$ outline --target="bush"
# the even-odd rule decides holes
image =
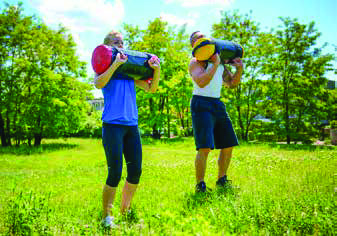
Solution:
[[[102,126],[101,115],[102,117],[101,111],[93,111],[87,116],[87,120],[82,124],[82,126],[78,132],[69,134],[66,136],[71,137],[75,137],[94,138],[101,138],[102,136]]]
[[[278,137],[276,133],[275,132],[274,123],[270,122],[265,122],[257,120],[251,125],[251,129],[248,133],[248,139],[251,140],[255,140],[273,142],[278,141]]]
[[[333,129],[337,129],[337,120],[332,120],[330,123],[330,128]]]

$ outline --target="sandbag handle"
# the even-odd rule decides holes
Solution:
[[[120,49],[114,46],[111,47],[117,51],[117,52],[114,60],[116,60],[117,54],[119,53],[123,54],[124,53],[120,50],[118,50]],[[111,62],[112,64],[113,62],[113,61]]]
[[[147,59],[144,63],[145,66],[149,67],[149,65],[148,60],[153,56],[155,56],[159,59],[156,55],[148,53],[142,53],[146,55]],[[117,54],[118,53],[124,54],[123,51],[118,48],[114,46],[111,47],[113,48],[117,51],[116,56]],[[130,51],[132,51],[131,49]]]

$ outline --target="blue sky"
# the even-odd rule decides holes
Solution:
[[[252,19],[260,24],[262,30],[268,31],[271,28],[275,28],[282,23],[277,17],[286,17],[297,18],[300,23],[307,24],[314,20],[316,27],[322,34],[317,44],[321,45],[325,42],[332,44],[337,45],[337,0],[285,0],[281,1],[269,0],[143,0],[32,0],[23,0],[24,14],[29,15],[34,14],[42,18],[45,23],[51,27],[56,27],[59,23],[69,28],[78,46],[78,54],[82,60],[88,62],[88,77],[93,75],[90,61],[92,52],[95,47],[102,43],[104,37],[111,29],[122,30],[122,23],[126,23],[139,26],[144,30],[147,26],[149,21],[157,17],[161,17],[172,25],[181,25],[187,23],[187,34],[196,30],[200,30],[209,35],[213,23],[218,23],[220,19],[220,11],[238,9],[240,14],[245,14],[252,10]],[[336,76],[331,73],[327,77],[337,80]],[[17,3],[17,0],[6,0],[12,4]],[[328,46],[327,51],[332,50],[332,46]],[[96,90],[95,96],[99,96]],[[3,9],[3,2],[0,5]]]

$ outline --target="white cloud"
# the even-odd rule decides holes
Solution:
[[[185,18],[181,18],[175,15],[170,14],[166,13],[161,13],[160,16],[163,20],[168,22],[169,24],[174,25],[178,25],[178,26],[186,24],[191,27],[191,26],[195,26],[196,18],[198,18],[199,14],[198,13],[188,14],[189,17],[187,19]]]
[[[176,3],[180,4],[184,7],[197,7],[205,5],[215,5],[228,6],[236,0],[165,0],[165,3]]]
[[[77,46],[77,53],[81,59],[89,62],[91,57],[91,48],[88,48],[87,39],[88,35],[92,36],[99,35],[105,35],[107,31],[116,28],[122,21],[124,17],[124,6],[121,0],[116,0],[112,3],[105,0],[30,0],[32,6],[36,8],[44,22],[51,27],[61,24],[69,29]]]
[[[57,24],[61,23],[75,32],[94,31],[98,31],[102,28],[113,28],[121,22],[124,16],[124,7],[121,0],[115,0],[114,4],[103,0],[31,0],[32,4],[38,9],[41,14],[44,21],[48,24]]]

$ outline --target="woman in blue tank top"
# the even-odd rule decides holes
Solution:
[[[102,75],[96,75],[94,83],[96,88],[102,89],[104,100],[104,110],[102,116],[103,125],[102,132],[102,139],[108,166],[108,176],[103,191],[103,218],[102,222],[105,227],[114,227],[113,218],[111,215],[111,211],[117,188],[121,178],[123,162],[123,154],[127,167],[127,176],[125,184],[123,188],[120,209],[121,213],[126,213],[129,209],[141,175],[142,169],[142,150],[140,136],[138,129],[138,113],[136,101],[136,92],[135,85],[149,92],[156,92],[160,77],[160,63],[158,58],[154,57],[149,60],[149,65],[154,71],[153,78],[150,84],[142,80],[138,80],[116,73],[117,68],[128,60],[127,55],[118,53],[115,60],[109,68]],[[115,46],[123,49],[123,38],[121,33],[112,31],[104,38],[104,45]]]

